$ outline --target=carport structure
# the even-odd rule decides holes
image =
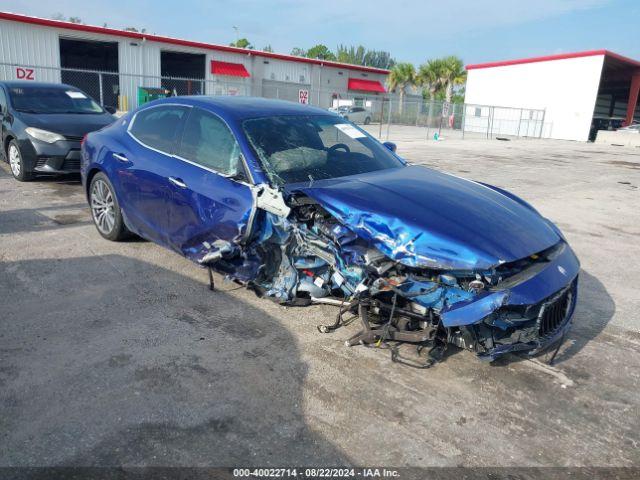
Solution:
[[[598,93],[595,115],[604,114],[611,118],[623,117],[626,125],[630,125],[635,121],[640,121],[640,108],[638,101],[640,94],[640,62],[624,57],[608,51],[604,51],[604,61]],[[607,111],[602,111],[604,106]]]

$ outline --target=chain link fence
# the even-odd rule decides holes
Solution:
[[[449,137],[493,138],[498,137],[533,138],[545,138],[551,130],[551,125],[545,123],[545,110],[456,103],[451,104],[438,100],[430,100],[417,95],[390,93],[360,93],[349,91],[336,91],[335,87],[318,88],[306,83],[284,82],[259,78],[218,77],[214,79],[155,76],[114,72],[0,63],[0,80],[33,80],[74,85],[83,90],[103,106],[112,106],[120,112],[127,112],[157,94],[164,96],[196,95],[235,96],[252,96],[306,103],[337,112],[355,123],[368,125],[367,130],[379,138],[387,140],[405,134],[436,140]],[[152,92],[149,97],[144,95],[144,91]]]

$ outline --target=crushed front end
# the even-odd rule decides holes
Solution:
[[[258,294],[283,304],[303,306],[313,303],[330,303],[340,308],[335,324],[318,327],[323,333],[337,329],[349,313],[358,316],[363,329],[346,341],[347,345],[367,344],[379,346],[406,342],[437,352],[452,344],[476,353],[480,359],[492,361],[504,353],[517,351],[536,353],[558,340],[569,327],[576,300],[579,263],[568,244],[562,239],[550,247],[519,260],[476,269],[427,268],[410,261],[391,259],[337,219],[315,200],[305,195],[293,195],[288,200],[291,210],[285,216],[258,209],[254,222],[252,235],[244,245],[227,250],[217,260],[215,268],[255,290]]]

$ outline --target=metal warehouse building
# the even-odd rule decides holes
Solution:
[[[17,79],[69,83],[81,88],[105,105],[127,110],[136,106],[143,91],[139,87],[160,88],[179,95],[196,94],[219,95],[251,95],[310,103],[327,108],[339,103],[370,107],[385,91],[384,85],[388,71],[381,69],[184,40],[161,36],[0,12],[0,79],[11,80]]]
[[[519,135],[516,129],[521,128],[529,121],[542,125],[541,129],[535,136],[558,139],[586,141],[596,129],[606,129],[606,124],[613,121],[629,124],[633,121],[640,121],[640,107],[638,103],[640,88],[640,62],[603,50],[581,52],[466,66],[468,73],[465,98],[466,103],[477,104],[473,111],[466,111],[466,128],[472,131],[475,121],[479,126],[488,115],[480,105],[490,105],[523,109],[536,109],[536,113],[524,112],[537,118],[517,118],[517,110],[512,120],[505,120],[499,125],[492,126],[493,130],[503,134]]]

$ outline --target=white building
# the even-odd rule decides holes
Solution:
[[[640,62],[604,50],[591,51],[471,65],[466,66],[468,73],[465,97],[465,103],[478,105],[473,112],[466,111],[466,123],[472,128],[475,116],[484,118],[481,105],[494,106],[489,108],[510,107],[518,109],[536,109],[535,115],[543,117],[534,119],[525,118],[524,122],[538,120],[542,126],[535,135],[549,138],[586,141],[595,129],[606,128],[606,124],[615,121],[628,124],[635,120],[640,120],[640,107],[638,103],[640,88]],[[523,127],[523,119],[492,126],[498,133],[518,135],[515,129]],[[525,117],[535,113],[525,111]]]
[[[341,100],[364,106],[386,92],[384,86],[388,70],[205,43],[148,34],[53,20],[10,13],[0,12],[0,80],[28,80],[69,83],[81,88],[105,105],[117,106],[125,110],[137,106],[139,87],[161,87],[180,94],[252,95],[307,102],[327,108]],[[90,73],[86,70],[103,73]]]

